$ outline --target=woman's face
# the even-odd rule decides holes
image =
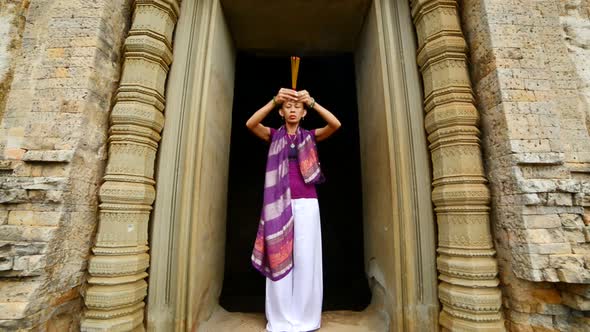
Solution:
[[[299,123],[302,117],[306,115],[306,111],[302,102],[285,101],[282,106],[279,112],[284,118],[287,123]]]

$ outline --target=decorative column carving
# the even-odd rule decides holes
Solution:
[[[142,331],[144,317],[143,300],[147,293],[146,272],[149,264],[148,243],[148,222],[155,196],[154,163],[164,121],[165,89],[166,79],[172,59],[172,36],[179,12],[179,3],[175,0],[136,0],[131,29],[125,43],[125,55],[121,80],[111,115],[108,161],[102,186],[99,191],[100,202],[98,232],[88,268],[90,273],[85,298],[86,309],[81,326],[81,331]]]
[[[474,97],[470,82],[466,56],[467,48],[461,29],[456,0],[414,0],[412,4],[412,14],[418,37],[418,63],[423,76],[425,103],[425,122],[433,164],[433,187],[432,198],[437,216],[438,230],[437,266],[439,273],[439,298],[443,306],[439,321],[444,331],[504,331],[497,265],[490,228],[489,208],[490,198],[483,167],[478,125],[478,112],[474,104]]]

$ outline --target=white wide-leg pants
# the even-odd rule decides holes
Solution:
[[[312,331],[320,328],[321,320],[323,293],[322,253],[320,215],[318,202],[317,198],[301,198],[292,200],[292,209],[294,217],[294,237],[293,268],[289,274],[276,282],[266,278],[266,292],[265,309],[267,321],[266,330],[272,332],[297,332]]]

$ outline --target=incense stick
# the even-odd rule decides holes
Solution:
[[[297,81],[299,68],[300,58],[295,56],[292,56],[291,59],[291,67],[292,85],[292,89],[295,90],[296,90]]]

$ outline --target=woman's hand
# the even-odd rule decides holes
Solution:
[[[296,101],[302,102],[308,107],[310,107],[313,101],[313,98],[312,98],[307,90],[302,90],[297,93],[298,95],[298,100]]]
[[[249,118],[246,123],[246,127],[257,136],[266,141],[270,141],[270,128],[265,126],[260,123],[276,106],[281,104],[287,101],[297,101],[297,94],[294,90],[283,88],[281,88],[278,93],[273,99],[269,101]]]
[[[275,102],[280,105],[287,101],[292,101],[294,102],[298,100],[298,94],[295,90],[285,88],[281,88],[275,97]]]

